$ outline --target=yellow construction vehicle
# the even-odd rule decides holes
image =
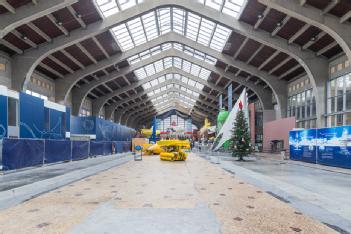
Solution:
[[[145,149],[145,155],[158,155],[162,152],[164,152],[164,151],[158,143],[154,144],[146,144],[144,145]]]
[[[161,160],[170,161],[184,161],[187,159],[187,155],[184,151],[183,149],[187,149],[190,148],[190,142],[186,140],[162,140],[156,143],[161,146],[164,150],[166,152],[161,152],[160,154],[160,158]]]

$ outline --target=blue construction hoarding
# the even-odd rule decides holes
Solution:
[[[2,150],[0,153],[0,170],[11,170],[35,166],[40,166],[47,163],[54,163],[73,160],[79,160],[93,156],[108,155],[130,151],[131,147],[131,139],[134,133],[133,129],[94,117],[70,117],[71,112],[70,109],[62,105],[21,92],[10,91],[6,87],[0,86],[0,145]],[[95,141],[72,141],[67,138],[70,132],[85,135],[96,135]],[[11,99],[11,118],[9,112],[10,98],[15,100],[16,106]],[[13,122],[11,126],[11,137],[9,134],[9,118]],[[19,130],[17,134],[12,130],[17,128]]]
[[[79,117],[71,116],[71,134],[88,135],[92,135],[96,137],[96,141],[131,141],[134,133],[134,130],[125,126],[120,125],[112,122],[95,117]]]
[[[296,160],[338,167],[351,168],[351,137],[349,133],[351,132],[351,126],[339,126],[341,127],[299,130],[290,131],[289,143],[290,147],[290,157],[292,160]]]

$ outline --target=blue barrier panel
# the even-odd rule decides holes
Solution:
[[[302,156],[301,160],[305,162],[313,163],[317,163],[317,157],[316,142],[317,130],[315,129],[308,129],[302,131],[302,140],[301,144],[303,145],[303,149]]]
[[[318,163],[325,165],[338,167],[351,168],[351,147],[347,145],[350,139],[349,133],[351,132],[351,126],[341,126],[343,127],[327,128],[318,129],[317,134],[318,156]]]
[[[303,161],[311,163],[316,163],[317,157],[317,151],[316,140],[317,130],[315,129],[310,129],[306,130],[298,130],[290,131],[289,136],[290,159],[293,160]]]
[[[104,149],[104,142],[91,141],[90,144],[90,156],[94,156],[103,155]]]
[[[61,140],[46,140],[45,143],[45,163],[51,163],[71,160],[71,141]]]
[[[0,140],[6,137],[7,137],[8,125],[8,115],[8,98],[5,96],[0,95]]]
[[[103,155],[111,155],[112,153],[112,142],[105,142],[104,144]]]
[[[3,153],[2,157],[3,167],[4,170],[10,170],[42,165],[44,156],[44,140],[15,139],[11,139],[5,138],[3,142]]]
[[[115,146],[116,153],[122,153],[123,151],[123,143],[119,141],[116,141],[114,142]]]
[[[127,152],[131,151],[131,143],[129,142],[123,142],[123,152]]]
[[[45,133],[44,124],[44,115],[45,117],[44,108],[44,100],[27,94],[22,92],[20,94],[19,110],[20,128],[20,138],[32,138],[36,139],[39,138],[43,138]]]
[[[88,158],[89,154],[89,142],[87,141],[72,141],[72,160],[77,160],[81,159]]]

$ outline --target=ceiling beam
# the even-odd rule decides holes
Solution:
[[[268,57],[258,68],[258,70],[261,70],[270,62],[281,52],[277,50],[273,53],[273,54]]]
[[[87,51],[87,50],[81,43],[77,43],[76,46],[89,58],[92,62],[96,64],[98,63],[96,59],[93,57],[91,53]]]
[[[76,12],[72,6],[68,6],[67,8],[72,15],[77,21],[81,26],[82,28],[86,28],[87,27],[85,23],[82,19],[82,16],[78,13]]]
[[[348,11],[347,13],[340,18],[340,23],[343,24],[344,23],[351,18],[351,11]]]
[[[62,24],[62,22],[58,21],[52,14],[49,14],[45,16],[48,17],[51,22],[65,35],[68,36],[69,34],[69,33]]]
[[[34,24],[31,22],[30,22],[26,25],[29,27],[40,36],[46,40],[47,42],[51,42],[52,40],[49,36],[40,29]]]
[[[293,36],[290,37],[292,38],[289,38],[288,43],[291,44],[300,36],[311,26],[308,24],[306,24],[298,30]]]
[[[292,59],[289,55],[287,58],[282,61],[274,67],[267,73],[272,74],[273,74],[273,73],[284,65]]]
[[[73,74],[74,72],[75,71],[68,66],[52,55],[49,55],[48,58],[60,66],[66,70],[70,73]]]
[[[315,53],[319,56],[323,54],[336,46],[338,46],[338,43],[335,41],[331,43],[330,44],[323,48],[316,52],[318,53]]]
[[[271,34],[272,36],[276,36],[276,35],[285,25],[290,19],[291,17],[287,15],[282,21],[277,23],[276,27]]]
[[[236,58],[237,58],[241,51],[246,45],[249,40],[249,39],[247,36],[242,43],[233,56],[234,61]]]
[[[330,2],[329,3],[322,11],[322,14],[326,14],[327,13],[335,7],[340,1],[341,0],[333,0]]]
[[[27,23],[32,22],[37,19],[42,17],[78,2],[78,0],[41,0],[35,5],[26,5],[26,7],[21,7],[16,10],[16,14],[5,14],[1,16],[0,25],[0,38],[4,37],[10,32],[20,26]]]
[[[300,64],[297,64],[297,65],[291,68],[279,76],[279,79],[282,79],[283,78],[297,69],[301,67]]]
[[[315,43],[324,36],[327,34],[323,31],[321,31],[318,35],[312,38],[304,45],[302,47],[303,50],[307,49],[312,45]]]
[[[271,7],[266,7],[263,13],[258,16],[258,20],[256,22],[254,26],[254,29],[258,29],[261,24],[264,20],[265,18],[269,13],[271,9],[269,8]]]
[[[64,49],[59,52],[61,52],[75,64],[81,68],[81,69],[85,69],[85,66],[79,61],[68,52]]]
[[[0,43],[12,50],[19,54],[23,54],[23,51],[17,47],[5,40],[1,38],[0,39]]]
[[[0,0],[0,5],[4,7],[5,9],[13,14],[17,13],[16,12],[15,8],[11,5],[5,0]]]

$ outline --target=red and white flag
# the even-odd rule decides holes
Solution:
[[[225,142],[231,139],[232,135],[232,131],[231,131],[234,125],[234,123],[236,119],[237,114],[239,110],[243,110],[246,121],[249,123],[248,103],[247,92],[246,94],[246,89],[245,87],[238,99],[229,115],[218,134],[217,135],[212,148],[215,151],[221,148]]]

